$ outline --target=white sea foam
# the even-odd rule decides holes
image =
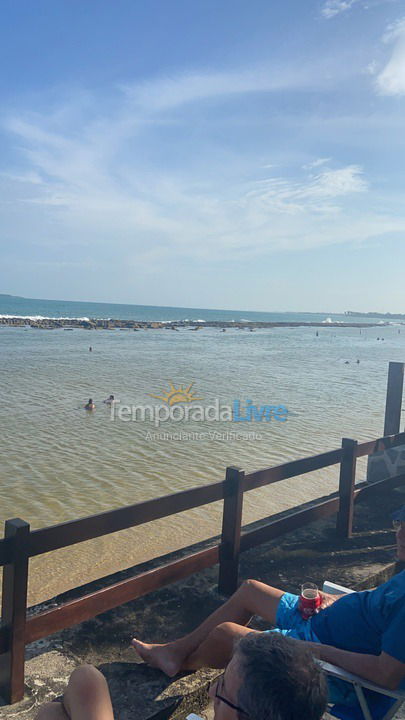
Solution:
[[[344,321],[333,320],[331,317],[329,317],[322,321],[322,324],[344,324]]]

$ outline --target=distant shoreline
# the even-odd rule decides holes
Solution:
[[[214,320],[200,321],[187,320],[177,321],[154,321],[83,318],[45,318],[35,319],[31,317],[13,316],[6,317],[0,317],[0,326],[13,327],[29,327],[35,329],[49,330],[56,329],[81,329],[92,330],[105,329],[112,330],[116,329],[137,331],[143,329],[168,329],[176,331],[180,328],[186,328],[192,330],[200,330],[206,327],[225,329],[237,328],[251,331],[255,329],[286,327],[346,328],[350,327],[357,328],[378,327],[389,326],[388,322],[335,322],[331,320],[326,322],[300,321],[227,321]]]
[[[401,313],[392,313],[388,312],[384,313],[378,312],[371,312],[349,311],[345,311],[344,315],[350,317],[364,317],[383,318],[388,320],[393,319],[400,319],[405,321],[405,314]]]

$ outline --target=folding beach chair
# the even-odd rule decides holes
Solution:
[[[341,668],[326,662],[318,661],[328,676],[342,680],[352,685],[357,697],[358,705],[353,707],[342,703],[335,704],[329,710],[330,714],[343,720],[380,720],[390,720],[400,708],[405,699],[405,690],[400,689],[394,690],[387,689],[346,671]],[[347,594],[355,592],[351,589],[326,581],[323,586],[323,592],[334,594]]]

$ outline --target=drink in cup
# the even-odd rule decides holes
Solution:
[[[302,583],[301,589],[300,602],[299,607],[302,617],[306,620],[313,616],[320,608],[322,600],[317,586],[313,583],[309,582]]]

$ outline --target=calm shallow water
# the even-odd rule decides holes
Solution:
[[[1,429],[0,520],[20,516],[37,528],[222,479],[227,465],[237,465],[249,471],[340,446],[342,436],[363,440],[382,434],[388,360],[405,360],[405,329],[393,326],[362,329],[320,328],[318,338],[314,328],[259,330],[253,333],[234,329],[223,333],[209,327],[194,333],[190,330],[98,331],[46,331],[0,328]],[[220,503],[75,547],[32,560],[30,602],[45,599],[64,589],[212,535],[220,531]],[[285,404],[290,412],[286,423],[164,423],[162,431],[218,431],[256,431],[260,440],[205,439],[187,441],[148,439],[148,432],[157,432],[151,423],[113,421],[102,400],[112,392],[125,404],[155,403],[149,396],[167,390],[169,379],[177,385],[194,382],[194,392],[208,405],[217,397],[223,403],[250,399],[256,404]],[[337,489],[337,470],[329,469],[245,495],[244,522],[251,521]],[[87,413],[81,408],[90,395],[98,405],[94,413]]]

